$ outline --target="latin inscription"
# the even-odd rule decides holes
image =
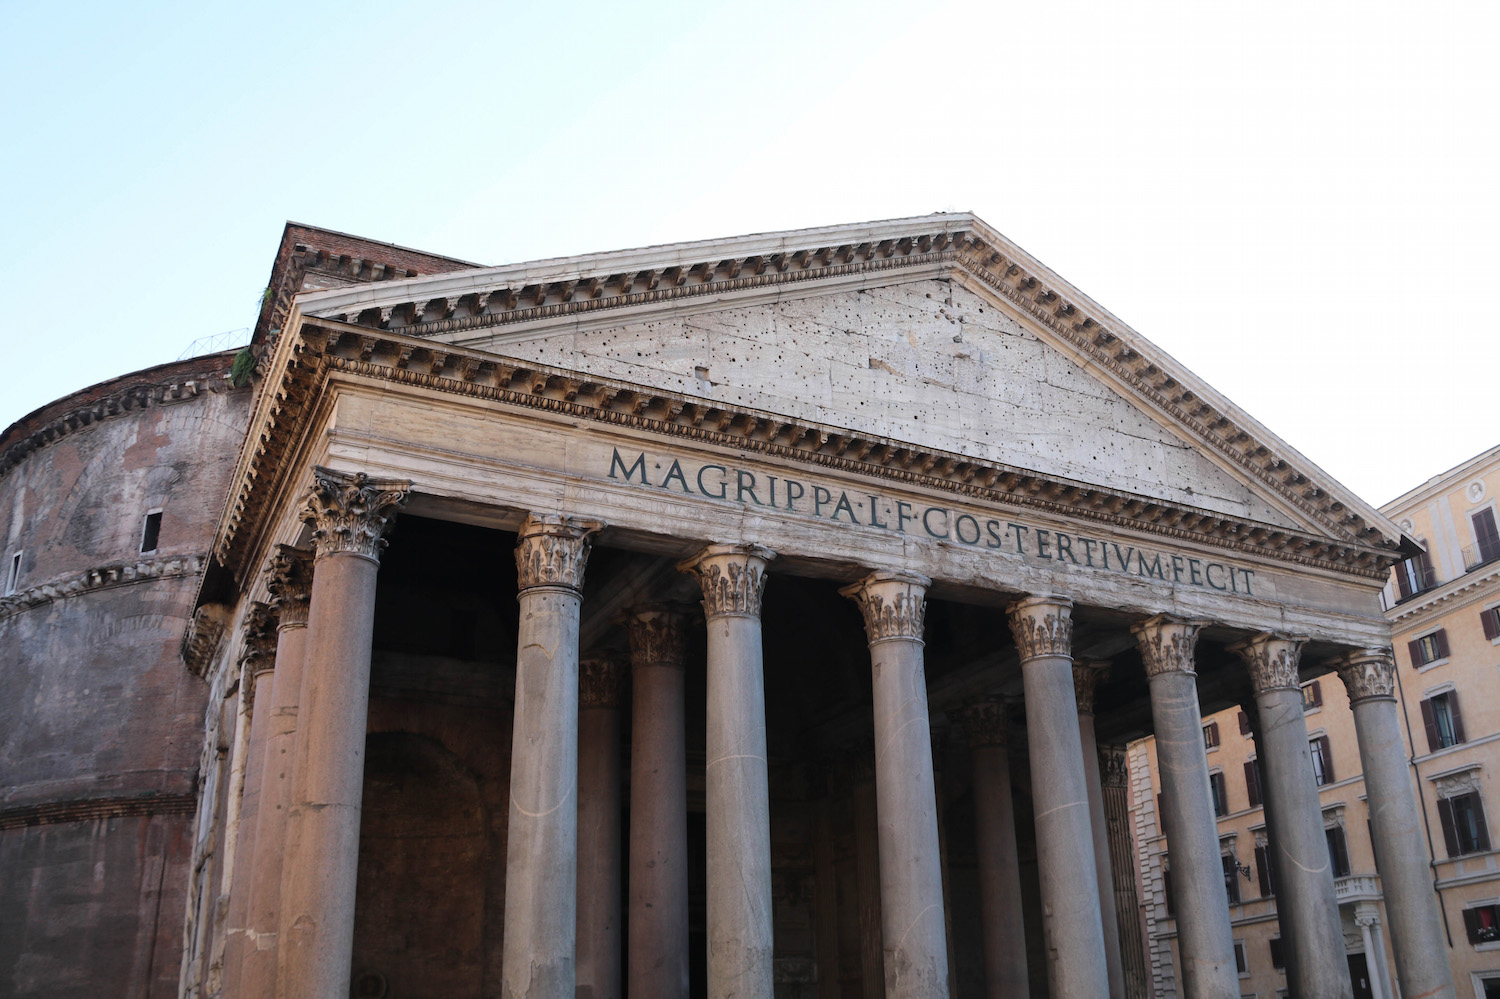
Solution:
[[[1029,558],[1059,562],[1085,569],[1115,572],[1231,593],[1252,595],[1253,570],[1198,558],[1160,552],[1008,520],[990,518],[946,506],[921,506],[875,493],[850,493],[792,479],[714,464],[684,467],[678,458],[651,462],[643,451],[628,460],[613,448],[608,478],[693,495],[780,510],[849,525],[922,536],[979,548],[1011,552]]]

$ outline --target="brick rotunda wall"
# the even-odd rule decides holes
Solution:
[[[177,993],[207,685],[184,667],[180,649],[247,420],[251,391],[231,389],[227,379],[232,353],[166,364],[101,383],[52,403],[12,425],[0,438],[0,879],[6,903],[0,910],[0,996],[116,996],[169,997]],[[146,517],[160,512],[155,549],[142,551]]]

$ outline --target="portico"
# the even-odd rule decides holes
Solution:
[[[287,823],[257,821],[252,871],[281,856],[279,896],[249,895],[253,920],[277,919],[275,936],[257,929],[252,981],[274,951],[283,995],[328,995],[439,977],[450,995],[565,996],[998,996],[1025,980],[1032,994],[1097,999],[1145,979],[1125,871],[1113,870],[1099,755],[1153,731],[1171,765],[1162,764],[1185,980],[1192,996],[1238,996],[1198,717],[1240,695],[1249,659],[1271,711],[1289,676],[1367,672],[1387,634],[1376,594],[1403,540],[1383,519],[1135,334],[971,217],[943,217],[792,234],[450,275],[300,297],[260,365],[263,387],[217,553],[237,606],[283,593],[290,550],[311,558],[306,640],[281,642],[300,687]],[[1276,788],[1276,837],[1288,844],[1317,817],[1290,778]],[[931,731],[962,722],[974,748],[935,778]],[[1400,767],[1399,746],[1359,730],[1367,767]],[[1344,961],[1341,936],[1313,936],[1299,962]],[[424,844],[447,836],[465,844],[423,869]],[[1397,963],[1414,930],[1392,921]],[[1311,882],[1307,926],[1327,915]],[[1295,770],[1294,746],[1264,751]],[[1058,438],[1058,425],[1085,427],[1084,441]],[[1370,794],[1407,794],[1394,778]]]

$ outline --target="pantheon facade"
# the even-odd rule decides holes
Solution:
[[[1335,673],[1351,698],[1401,997],[1454,995],[1399,727],[1389,635],[1379,596],[1391,566],[1417,550],[1387,519],[1110,313],[971,214],[937,216],[686,243],[488,268],[301,226],[288,226],[252,345],[235,364],[243,442],[219,464],[176,664],[202,714],[191,735],[200,762],[177,872],[181,996],[482,996],[599,999],[1047,996],[1081,999],[1152,996],[1125,786],[1125,743],[1156,736],[1183,995],[1218,999],[1240,996],[1201,717],[1235,703],[1247,707],[1258,746],[1292,995],[1352,996],[1302,712],[1302,681]]]

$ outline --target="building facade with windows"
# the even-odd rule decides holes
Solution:
[[[1488,819],[1500,805],[1494,781],[1500,762],[1500,538],[1496,534],[1495,492],[1500,486],[1500,448],[1492,449],[1434,478],[1381,508],[1425,549],[1394,567],[1382,597],[1393,638],[1402,721],[1400,736],[1410,781],[1421,804],[1421,835],[1407,846],[1421,851],[1441,917],[1443,950],[1463,999],[1500,997],[1500,863],[1492,847]],[[1344,686],[1325,676],[1302,683],[1307,758],[1323,821],[1328,866],[1335,880],[1343,938],[1355,996],[1404,996],[1389,945],[1388,914],[1378,869],[1355,719]],[[1243,704],[1203,718],[1203,734],[1243,994],[1264,997],[1287,994],[1286,961],[1278,918],[1278,866],[1267,825],[1253,699],[1246,689]],[[1159,786],[1155,746],[1150,739],[1131,745],[1134,817],[1143,886],[1145,932],[1161,994],[1173,994],[1175,922],[1170,902],[1171,835],[1162,826],[1153,790]]]
[[[38,885],[0,937],[0,990],[19,996],[125,994],[582,998],[941,999],[950,996],[1142,997],[1153,991],[1135,870],[1125,746],[1154,733],[1170,861],[1182,993],[1219,999],[1240,995],[1234,894],[1258,840],[1251,826],[1226,846],[1215,811],[1249,811],[1226,760],[1245,739],[1230,712],[1244,701],[1272,826],[1265,836],[1283,906],[1283,958],[1301,996],[1351,997],[1341,910],[1349,885],[1313,859],[1343,830],[1351,869],[1362,869],[1344,751],[1364,764],[1386,919],[1375,927],[1407,986],[1438,997],[1453,991],[1405,752],[1381,592],[1393,566],[1418,551],[1402,530],[1106,310],[973,215],[945,214],[482,267],[306,227],[287,227],[230,414],[191,459],[118,415],[5,438],[17,462],[0,480],[0,540],[24,598],[0,605],[0,703],[6,711],[0,883]],[[75,563],[33,561],[38,542],[100,523],[115,547],[186,545],[198,551],[170,605],[91,635],[88,598],[64,584]],[[162,489],[91,503],[72,454],[118,434],[120,448],[160,471]],[[65,954],[96,946],[84,879],[157,949],[114,949],[68,979]],[[141,793],[128,817],[89,810],[172,763],[171,807]],[[1353,702],[1355,733],[1303,727],[1307,697]],[[154,864],[150,822],[175,836],[168,863]],[[135,568],[111,591],[149,595]],[[134,634],[150,635],[154,659],[132,653]]]

